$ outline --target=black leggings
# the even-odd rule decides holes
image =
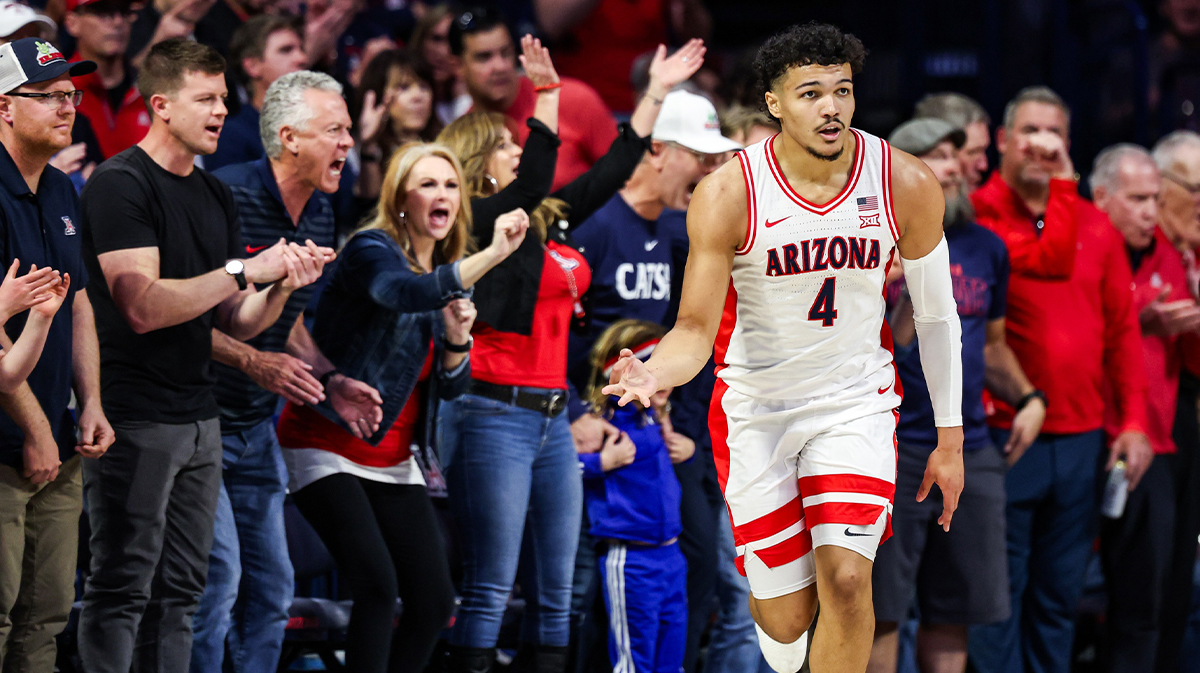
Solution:
[[[455,594],[435,513],[424,486],[385,484],[346,474],[336,474],[320,479],[293,494],[297,506],[325,543],[337,565],[339,576],[349,585],[354,603],[347,633],[346,668],[357,673],[397,673],[422,671],[453,611]],[[393,621],[397,595],[403,604],[402,616],[393,634]]]

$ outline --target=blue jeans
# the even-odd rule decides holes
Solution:
[[[222,435],[223,449],[223,476],[216,515],[214,540],[210,556],[206,587],[193,623],[194,635],[191,660],[192,673],[209,673],[221,671],[227,643],[233,672],[269,673],[277,669],[294,588],[293,569],[288,553],[283,514],[287,475],[272,419],[267,420],[243,432]]]
[[[1102,431],[1069,435],[1041,435],[1007,473],[1005,481],[1008,502],[1006,509],[1011,611],[1009,620],[970,629],[970,655],[979,673],[1069,673],[1076,612],[1098,523],[1098,472],[1104,446]],[[1009,437],[1007,432],[992,431],[995,446],[1003,446]]]
[[[761,653],[748,603],[750,592],[749,581],[738,572],[735,565],[736,553],[728,510],[721,507],[719,518],[716,523],[718,536],[718,568],[716,592],[719,603],[719,616],[712,628],[704,668],[705,673],[744,673],[749,672],[768,673],[772,672]]]
[[[568,645],[572,581],[582,513],[582,480],[566,413],[550,418],[544,414],[470,394],[442,404],[438,426],[451,508],[461,534],[464,558],[462,600],[451,637],[452,645],[486,649],[496,644],[505,608],[517,575],[527,606],[521,636],[524,642],[550,646]]]

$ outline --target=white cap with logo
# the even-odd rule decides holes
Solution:
[[[707,98],[682,90],[671,91],[664,99],[662,107],[652,132],[652,139],[663,142],[673,142],[696,152],[704,154],[718,154],[742,149],[741,145],[723,136],[720,131],[720,125],[715,107]]]
[[[55,22],[46,16],[39,13],[27,5],[9,0],[0,1],[0,38],[11,36],[30,23],[38,23],[43,25],[43,35],[48,37],[53,35],[57,29]]]

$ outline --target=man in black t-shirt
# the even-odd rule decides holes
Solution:
[[[251,338],[276,321],[292,292],[316,280],[334,252],[278,243],[244,261],[237,213],[229,187],[194,165],[195,156],[214,151],[226,115],[224,61],[212,48],[181,39],[163,41],[149,50],[137,83],[150,109],[152,124],[144,140],[98,167],[83,193],[84,250],[100,343],[101,388],[117,439],[103,460],[84,461],[84,485],[92,528],[92,565],[85,591],[79,629],[80,654],[90,673],[127,673],[137,656],[136,670],[183,672],[189,669],[193,616],[204,587],[221,475],[222,448],[211,360],[213,326],[238,339]],[[251,283],[271,284],[259,292]]]

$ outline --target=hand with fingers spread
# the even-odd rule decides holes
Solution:
[[[244,371],[254,382],[264,389],[281,396],[292,403],[302,405],[306,404],[314,405],[325,399],[324,386],[311,374],[312,366],[286,353],[256,351],[249,359]]]
[[[943,502],[943,511],[938,520],[944,531],[949,532],[953,512],[957,509],[960,496],[964,486],[964,469],[962,453],[963,433],[961,426],[957,427],[937,427],[939,439],[938,446],[930,455],[924,477],[916,498],[917,502],[924,502],[934,484],[940,488]]]
[[[377,432],[382,421],[382,397],[376,389],[365,383],[345,376],[338,372],[329,378],[327,390],[331,404],[335,410],[354,436],[361,439],[368,439]]]
[[[668,57],[666,46],[659,44],[649,67],[649,84],[647,92],[659,99],[676,86],[686,81],[702,67],[706,50],[703,39],[691,39]]]
[[[630,349],[622,349],[618,361],[613,367],[610,377],[610,385],[604,387],[601,392],[607,395],[614,395],[619,396],[618,405],[623,406],[636,399],[643,407],[649,408],[651,404],[651,396],[659,390],[659,385],[657,380],[648,370],[645,363],[638,359]]]
[[[388,122],[388,111],[396,95],[395,90],[388,90],[385,94],[383,100],[379,102],[376,94],[373,90],[369,90],[364,94],[362,110],[359,117],[359,128],[361,143],[360,151],[376,143]]]
[[[560,79],[554,67],[548,48],[544,47],[539,39],[527,34],[521,40],[521,46],[522,52],[519,59],[526,76],[533,84],[537,88],[552,86],[560,83]]]
[[[20,266],[20,259],[14,259],[0,285],[0,322],[5,322],[13,316],[23,312],[36,305],[51,299],[54,295],[53,289],[62,282],[59,272],[49,267],[38,268],[32,264],[30,272],[22,276],[17,276]]]

